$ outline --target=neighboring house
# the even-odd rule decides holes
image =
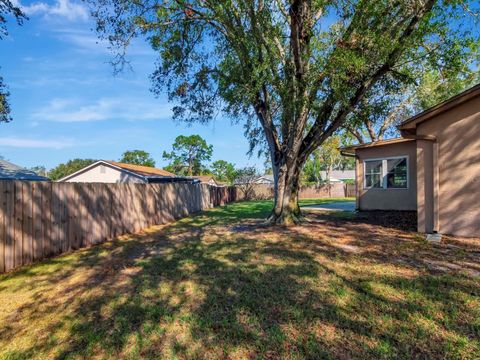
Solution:
[[[213,176],[209,175],[201,175],[197,176],[191,176],[187,178],[195,179],[199,181],[203,184],[206,184],[214,186],[224,186],[226,185],[222,183],[217,181]]]
[[[403,138],[349,147],[341,149],[344,155],[352,155],[356,157],[357,209],[362,210],[416,210],[418,215],[418,231],[429,233],[434,232],[464,236],[480,236],[480,84],[407,120],[398,126]]]
[[[322,180],[327,180],[332,183],[338,182],[337,183],[341,182],[354,181],[355,179],[355,170],[331,170],[329,174],[329,179],[327,179],[327,172],[325,171],[320,171],[320,175]]]
[[[355,170],[332,170],[329,175],[329,182],[345,182],[346,180],[350,180],[355,181]],[[274,175],[262,175],[255,180],[254,183],[259,184],[264,184],[274,186]],[[320,171],[320,176],[322,180],[326,180],[327,176],[326,171]]]
[[[148,183],[171,182],[194,182],[198,183],[198,180],[182,177],[177,177],[176,175],[165,170],[144,166],[122,163],[111,161],[100,160],[78,171],[59,180],[59,182],[101,183]]]
[[[273,186],[274,184],[274,177],[273,175],[265,174],[267,175],[263,175],[254,180],[254,183],[257,184],[264,184]]]
[[[36,181],[50,181],[48,177],[41,176],[32,171],[28,170],[5,160],[0,160],[0,180],[13,180]]]

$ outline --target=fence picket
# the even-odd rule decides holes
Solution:
[[[14,206],[14,182],[10,181],[4,182],[5,216],[5,271],[8,271],[14,268],[15,236],[14,232],[15,227]]]
[[[33,233],[33,260],[40,259],[42,258],[43,250],[43,245],[42,222],[42,217],[41,212],[43,211],[42,206],[42,200],[41,183],[32,183],[32,211]]]
[[[4,190],[4,182],[0,180],[0,273],[5,271],[5,243],[6,239],[5,226],[5,208],[6,206]]]
[[[21,181],[14,181],[14,217],[15,221],[14,230],[14,267],[22,266],[23,254],[23,197],[23,187]]]
[[[22,230],[23,234],[22,241],[22,264],[27,264],[33,261],[33,223],[32,208],[33,204],[32,191],[32,183],[28,182],[24,182],[22,185],[22,192],[23,196],[22,203]]]
[[[53,235],[52,210],[52,183],[41,183],[42,197],[41,214],[42,220],[43,242],[43,257],[48,257],[54,253],[53,246]]]

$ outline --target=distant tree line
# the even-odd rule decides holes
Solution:
[[[213,146],[207,143],[201,136],[197,135],[186,136],[180,135],[175,139],[170,152],[164,151],[162,158],[170,163],[164,169],[180,176],[188,176],[211,175],[218,181],[229,185],[233,184],[246,172],[254,170],[257,176],[260,172],[253,167],[237,168],[235,164],[224,160],[218,160],[211,162],[213,150]],[[60,164],[48,171],[44,166],[36,166],[29,169],[40,175],[47,176],[53,180],[58,180],[76,172],[99,160],[97,159],[88,158],[86,159],[76,158]],[[156,163],[151,154],[143,150],[128,150],[124,152],[118,161],[124,163],[132,164],[150,167],[155,167]]]
[[[219,182],[231,185],[237,183],[244,187],[247,194],[251,189],[247,185],[262,174],[269,175],[273,174],[267,160],[263,172],[252,166],[238,167],[233,163],[223,160],[218,160],[211,162],[213,151],[213,146],[209,144],[199,135],[184,136],[180,135],[175,139],[170,152],[164,151],[162,157],[169,162],[165,169],[179,176],[188,176],[211,175]],[[351,143],[352,136],[345,132],[331,138],[315,151],[308,159],[303,169],[302,184],[319,184],[327,180],[320,177],[321,171],[325,171],[327,175],[334,170],[354,169],[354,159],[344,157],[340,154],[339,147]],[[40,175],[49,177],[53,180],[58,180],[71,174],[99,160],[89,158],[85,159],[76,158],[60,164],[48,171],[44,166],[36,166],[29,169]],[[118,161],[124,163],[132,164],[150,167],[155,167],[156,163],[150,153],[139,149],[125,151]]]

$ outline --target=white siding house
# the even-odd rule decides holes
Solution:
[[[198,182],[198,180],[183,178],[185,177],[178,177],[174,174],[164,170],[150,167],[100,160],[78,171],[59,180],[59,182],[92,183],[143,183],[166,182]]]

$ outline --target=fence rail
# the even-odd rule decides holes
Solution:
[[[329,184],[301,186],[299,193],[299,199],[318,198],[332,198],[351,197],[355,197],[355,184],[334,183]],[[257,199],[269,199],[273,198],[273,186],[265,184],[259,184],[252,187],[252,198]]]
[[[211,207],[225,204],[236,200],[236,188],[216,188],[208,185],[175,183],[163,184],[86,184],[10,181],[0,181],[0,273],[10,270],[35,261],[72,250],[97,244],[122,234],[135,232],[152,225],[165,223]]]

